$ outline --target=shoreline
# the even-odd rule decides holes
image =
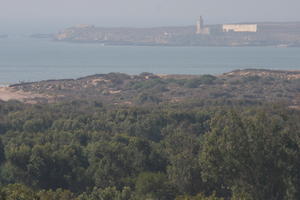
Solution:
[[[162,44],[124,44],[120,43],[112,44],[110,43],[106,44],[100,41],[84,41],[66,40],[61,40],[53,39],[48,41],[57,43],[74,44],[89,44],[102,46],[109,47],[166,47],[164,48],[173,47],[179,47],[177,48],[183,47],[181,48],[194,47],[213,48],[271,48],[300,48],[300,45],[280,45],[282,44],[276,45],[182,45]],[[38,38],[33,38],[36,39]]]
[[[299,70],[273,69],[252,68],[229,70],[228,72],[218,73],[214,74],[214,73],[191,74],[185,73],[186,74],[176,73],[158,73],[144,72],[131,74],[131,73],[118,72],[98,73],[91,74],[72,78],[64,78],[52,79],[54,78],[47,79],[47,78],[40,80],[24,81],[20,81],[9,83],[6,82],[2,84],[0,80],[0,88],[8,88],[12,87],[16,85],[23,85],[35,83],[39,82],[43,82],[64,81],[73,81],[82,79],[95,76],[111,74],[125,74],[131,76],[137,76],[144,73],[148,73],[157,76],[161,78],[170,76],[174,76],[181,77],[179,76],[186,77],[195,77],[205,75],[210,75],[218,77],[231,74],[234,73],[245,72],[245,71],[257,73],[257,72],[278,73],[285,73],[287,74],[292,73],[296,73],[300,75],[300,68],[299,66]]]

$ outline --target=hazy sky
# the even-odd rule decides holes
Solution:
[[[5,31],[2,29],[14,30],[19,31],[24,30],[33,32],[38,31],[55,31],[66,26],[71,26],[75,24],[93,24],[99,26],[147,26],[180,25],[189,25],[194,24],[196,19],[200,14],[203,15],[207,23],[224,23],[250,21],[300,21],[300,0],[0,0],[0,32]]]

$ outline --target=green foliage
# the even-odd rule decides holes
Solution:
[[[0,166],[3,164],[6,158],[5,157],[5,150],[4,149],[5,147],[0,137]]]
[[[105,199],[120,200],[157,199],[161,200],[186,199],[216,200],[221,199],[258,199],[299,199],[300,173],[300,126],[299,122],[300,112],[278,105],[264,105],[246,106],[242,103],[234,107],[218,106],[205,107],[201,102],[191,104],[145,105],[137,107],[109,106],[77,101],[67,103],[55,104],[24,105],[14,102],[0,103],[0,112],[1,126],[6,128],[2,130],[0,146],[0,164],[1,199],[68,199],[72,200]]]
[[[137,82],[132,83],[132,85],[130,85],[130,88],[132,88],[136,90],[139,89],[146,90],[144,89],[149,89],[160,86],[163,86],[167,83],[164,80],[156,78],[156,79],[145,80]]]
[[[204,84],[208,84],[206,85],[213,84],[214,82],[217,78],[211,75],[204,75],[202,76],[201,77],[188,80],[185,84],[185,87],[190,88],[197,88],[199,85]]]
[[[35,192],[33,190],[26,186],[18,184],[11,184],[13,185],[8,185],[5,187],[1,188],[0,193],[0,199],[3,200],[39,200],[39,198]]]
[[[224,198],[220,198],[216,197],[216,195],[214,194],[210,196],[206,197],[206,196],[202,194],[199,194],[195,196],[190,196],[186,195],[177,197],[176,200],[224,200]]]
[[[170,164],[167,169],[167,173],[171,182],[174,184],[179,192],[183,194],[194,194],[198,192],[202,189],[201,170],[198,161],[197,157],[200,149],[199,140],[196,135],[191,135],[186,133],[181,130],[176,130],[171,133],[165,138],[165,150],[168,154]]]
[[[76,198],[76,196],[71,192],[67,190],[58,189],[54,191],[52,190],[43,190],[37,193],[38,196],[40,200],[75,200]]]
[[[299,131],[296,124],[291,123],[288,115],[277,114],[273,114],[261,112],[252,117],[243,117],[234,112],[228,112],[214,118],[212,122],[212,131],[205,136],[203,151],[202,150],[200,160],[202,167],[202,175],[206,180],[210,180],[221,187],[227,189],[237,196],[246,194],[247,199],[263,200],[264,199],[284,199],[289,197],[286,195],[292,195],[292,199],[298,199],[298,194],[286,194],[290,189],[299,187],[298,182],[292,182],[296,178],[290,175],[293,170],[297,174],[293,169],[298,166],[297,161],[300,155],[298,139]],[[289,129],[284,125],[289,123]],[[295,135],[298,135],[296,140]]]
[[[136,103],[139,104],[143,104],[147,103],[156,104],[160,103],[161,101],[159,97],[155,95],[146,93],[142,93],[138,95],[136,99]]]
[[[109,187],[104,189],[94,188],[93,191],[89,194],[83,194],[78,197],[78,200],[129,200],[131,199],[133,194],[132,193],[131,189],[129,187],[125,187],[120,191],[117,190],[116,187]]]
[[[137,177],[136,184],[136,189],[137,197],[140,199],[160,199],[162,200],[173,199],[175,194],[174,191],[172,187],[168,182],[168,180],[165,174],[159,173],[143,172]]]

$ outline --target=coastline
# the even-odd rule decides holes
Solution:
[[[88,41],[68,40],[61,40],[53,39],[49,41],[60,43],[77,44],[91,44],[109,47],[171,47],[184,47],[182,48],[189,47],[195,47],[216,48],[253,48],[257,47],[266,48],[270,47],[279,48],[300,48],[300,44],[296,45],[277,44],[271,45],[265,44],[267,45],[258,44],[254,44],[246,45],[248,44],[234,45],[229,45],[209,44],[211,45],[199,44],[192,45],[186,44],[161,44],[151,43],[147,44],[143,43],[127,43],[119,42],[121,43],[116,42],[112,43],[106,43],[102,41]]]

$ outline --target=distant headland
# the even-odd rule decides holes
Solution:
[[[268,46],[291,47],[296,47],[300,46],[300,22],[265,22],[222,24],[206,25],[203,18],[200,17],[194,26],[162,27],[144,28],[126,28],[128,27],[112,28],[97,27],[90,25],[79,25],[68,28],[54,35],[53,36],[54,40],[59,41],[90,43],[99,43],[103,45],[119,45],[164,46]]]

